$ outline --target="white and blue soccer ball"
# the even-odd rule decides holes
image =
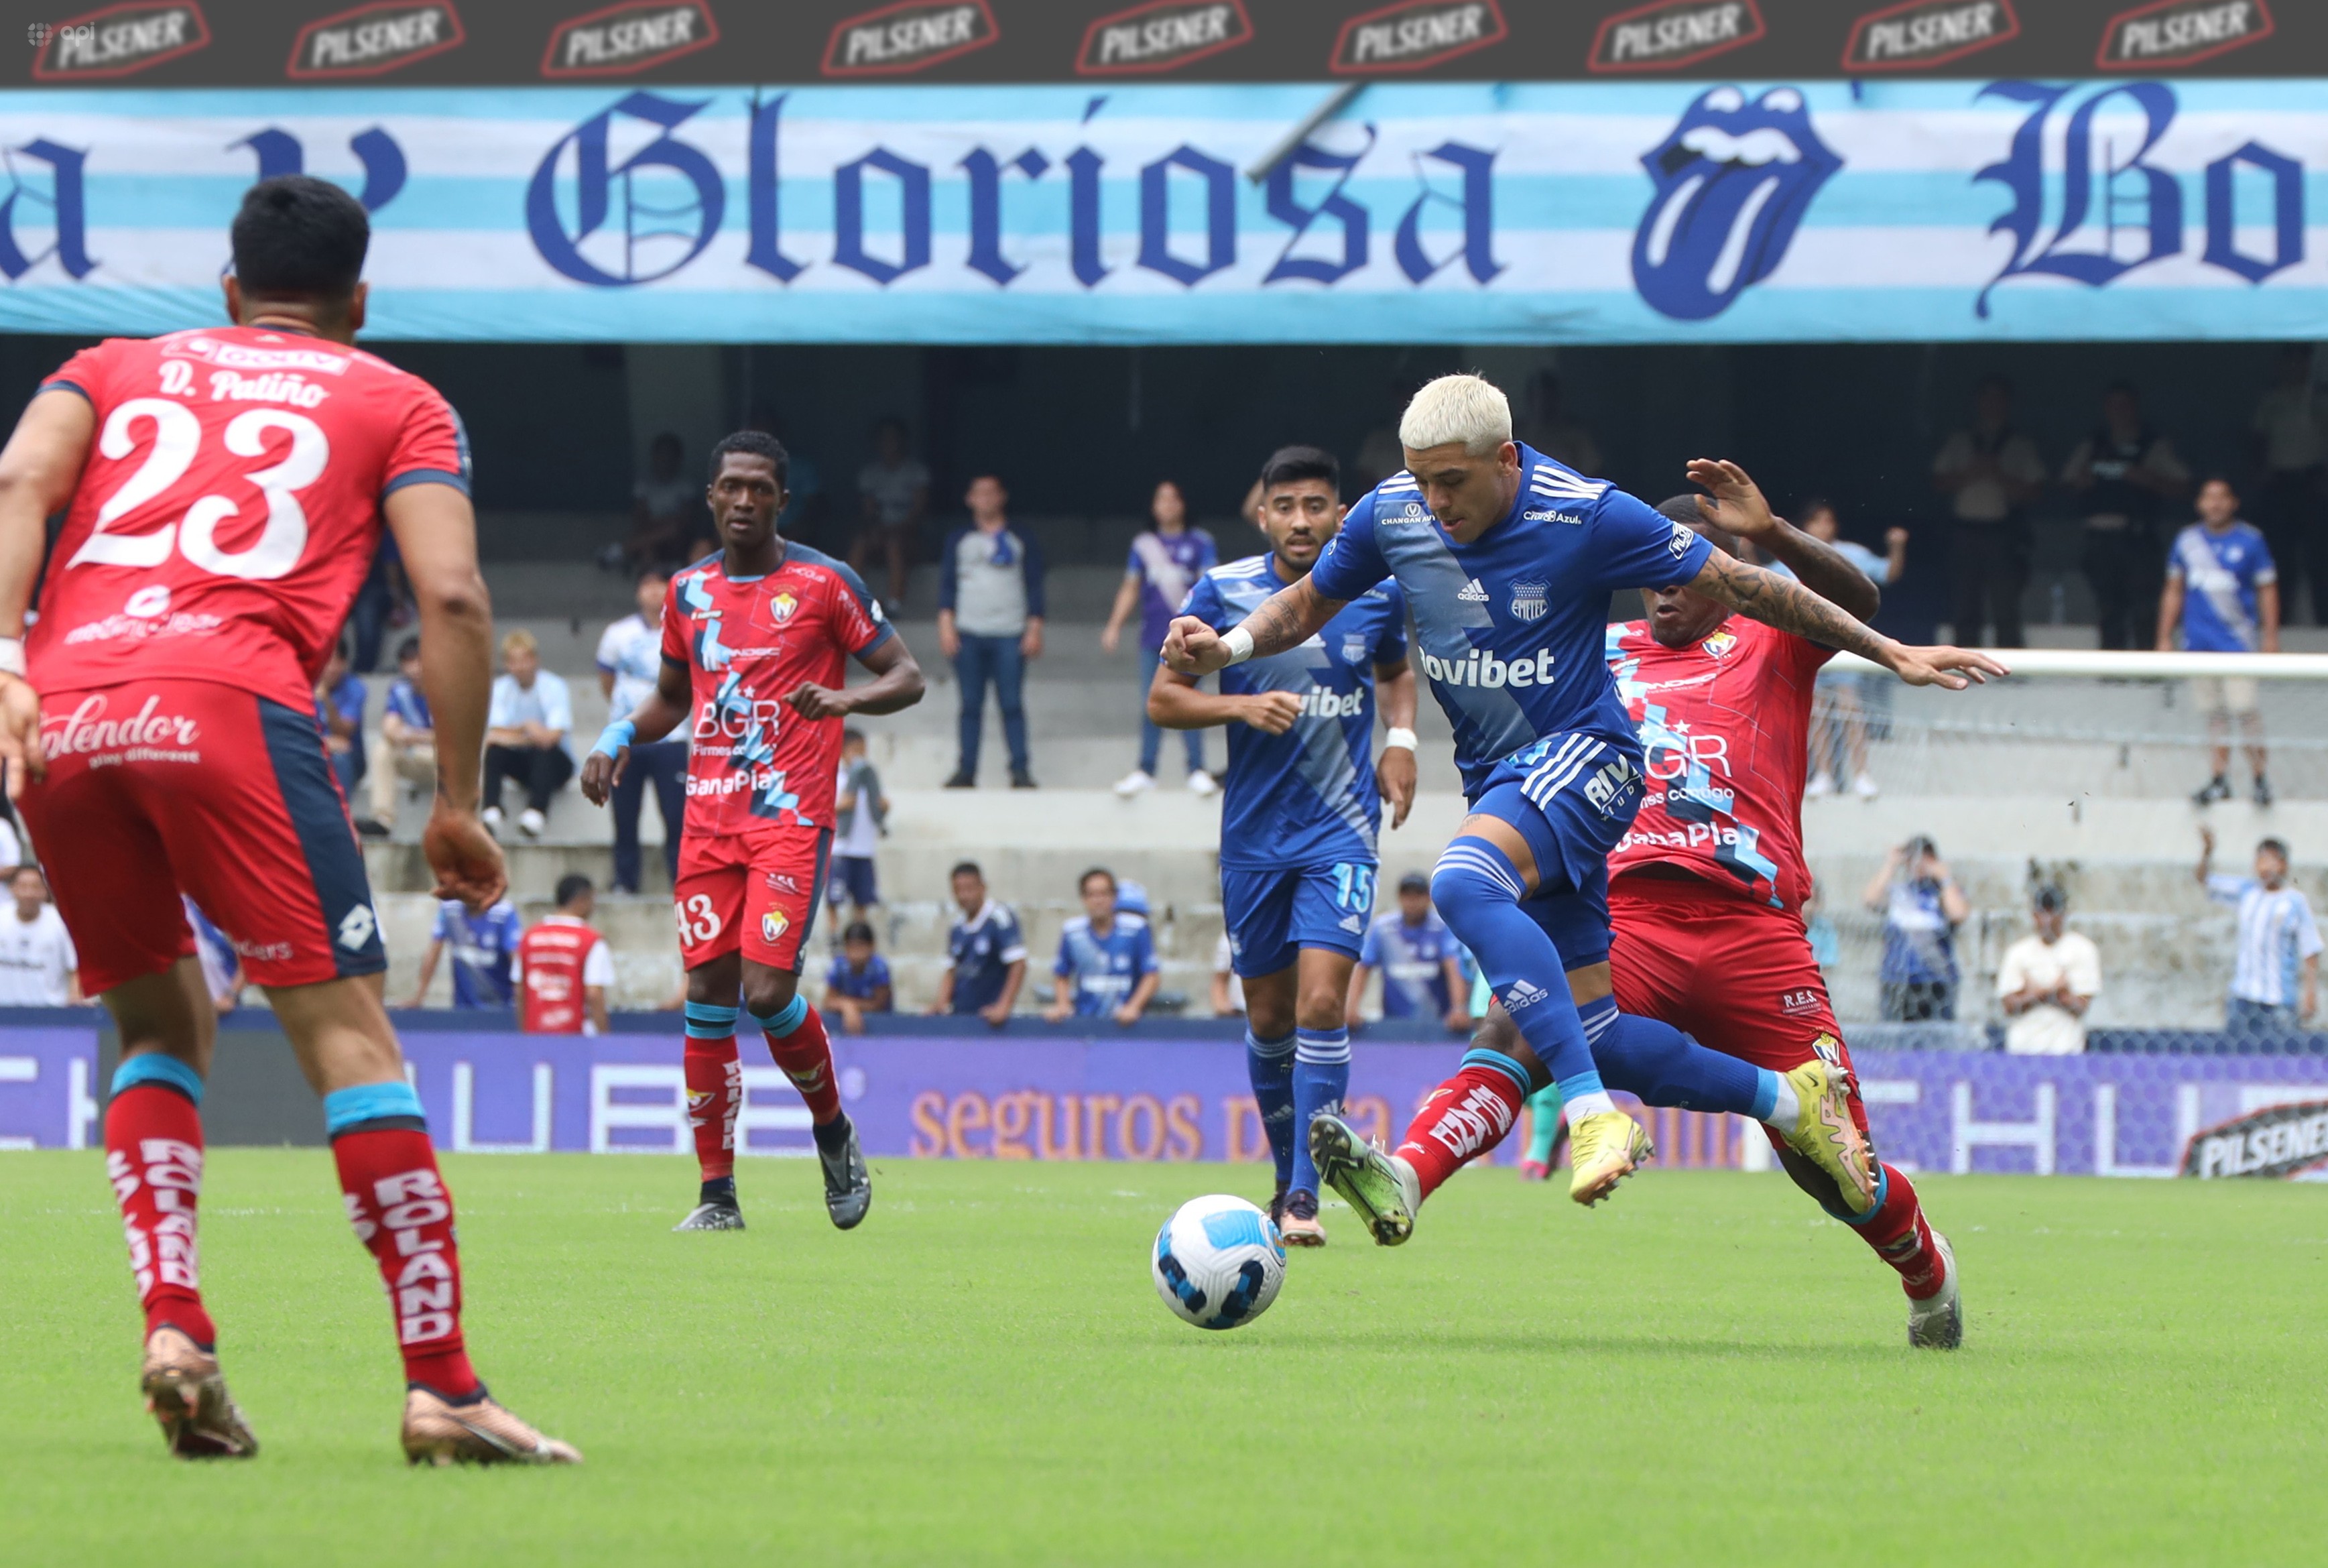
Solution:
[[[1278,1229],[1263,1209],[1233,1195],[1211,1195],[1186,1202],[1159,1230],[1154,1245],[1151,1272],[1159,1294],[1174,1313],[1188,1323],[1208,1329],[1230,1329],[1257,1318],[1274,1300],[1284,1279],[1285,1250]]]

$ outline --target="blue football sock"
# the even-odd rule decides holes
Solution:
[[[1351,1056],[1347,1028],[1328,1031],[1299,1030],[1291,1077],[1293,1141],[1291,1188],[1317,1193],[1319,1179],[1310,1152],[1308,1132],[1310,1121],[1321,1112],[1338,1112],[1347,1093]]]
[[[1508,857],[1487,840],[1469,835],[1452,840],[1439,860],[1432,883],[1432,900],[1449,926],[1478,959],[1494,991],[1567,1103],[1604,1091],[1602,1080],[1566,981],[1562,957],[1549,935],[1518,906],[1525,888]]]
[[[1275,1164],[1276,1182],[1280,1188],[1290,1188],[1294,1158],[1295,1108],[1293,1078],[1296,1037],[1291,1035],[1276,1040],[1263,1041],[1248,1028],[1245,1038],[1250,1081]]]
[[[1765,1120],[1776,1100],[1777,1075],[1705,1047],[1670,1025],[1653,1019],[1619,1012],[1613,996],[1585,1004],[1580,1017],[1605,1084],[1610,1088],[1633,1094],[1650,1106],[1672,1106],[1705,1113],[1730,1113]]]

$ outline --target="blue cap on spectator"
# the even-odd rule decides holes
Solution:
[[[1119,879],[1117,883],[1117,910],[1146,916],[1150,913],[1150,898],[1144,886],[1138,882],[1127,879]]]

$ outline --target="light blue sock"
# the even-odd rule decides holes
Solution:
[[[685,1031],[687,1038],[699,1039],[728,1039],[734,1036],[741,1009],[737,1007],[689,1001],[685,1008]]]
[[[1269,1041],[1261,1040],[1249,1027],[1246,1035],[1249,1078],[1274,1160],[1276,1183],[1282,1188],[1291,1185],[1294,1159],[1295,1102],[1293,1089],[1294,1057],[1297,1041],[1293,1035]]]
[[[192,1066],[162,1052],[149,1051],[127,1057],[120,1063],[111,1081],[110,1095],[117,1095],[141,1084],[159,1084],[184,1095],[197,1107],[201,1106],[204,1086],[202,1078]]]
[[[409,1084],[400,1081],[354,1086],[335,1091],[324,1096],[323,1104],[328,1138],[335,1138],[371,1123],[408,1119],[426,1122],[421,1102]]]
[[[1514,866],[1500,850],[1485,839],[1467,835],[1452,840],[1440,858],[1432,880],[1432,900],[1451,930],[1478,960],[1491,988],[1569,1104],[1604,1092],[1601,1078],[1568,985],[1562,956],[1546,932],[1517,906],[1525,888]],[[1524,1097],[1530,1088],[1523,1075],[1519,1092]]]
[[[1310,1121],[1321,1112],[1338,1113],[1347,1093],[1351,1047],[1346,1028],[1328,1031],[1299,1030],[1291,1078],[1293,1141],[1291,1188],[1315,1193],[1319,1190],[1319,1178],[1310,1151],[1308,1132]]]

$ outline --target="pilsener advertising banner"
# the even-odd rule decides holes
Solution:
[[[1233,86],[673,88],[0,92],[0,330],[138,334],[215,323],[229,218],[254,177],[298,169],[343,182],[373,212],[371,333],[390,339],[978,343],[1436,342],[1489,343],[2328,337],[2328,81],[2107,80],[1371,85],[1270,165],[1324,89]]]

